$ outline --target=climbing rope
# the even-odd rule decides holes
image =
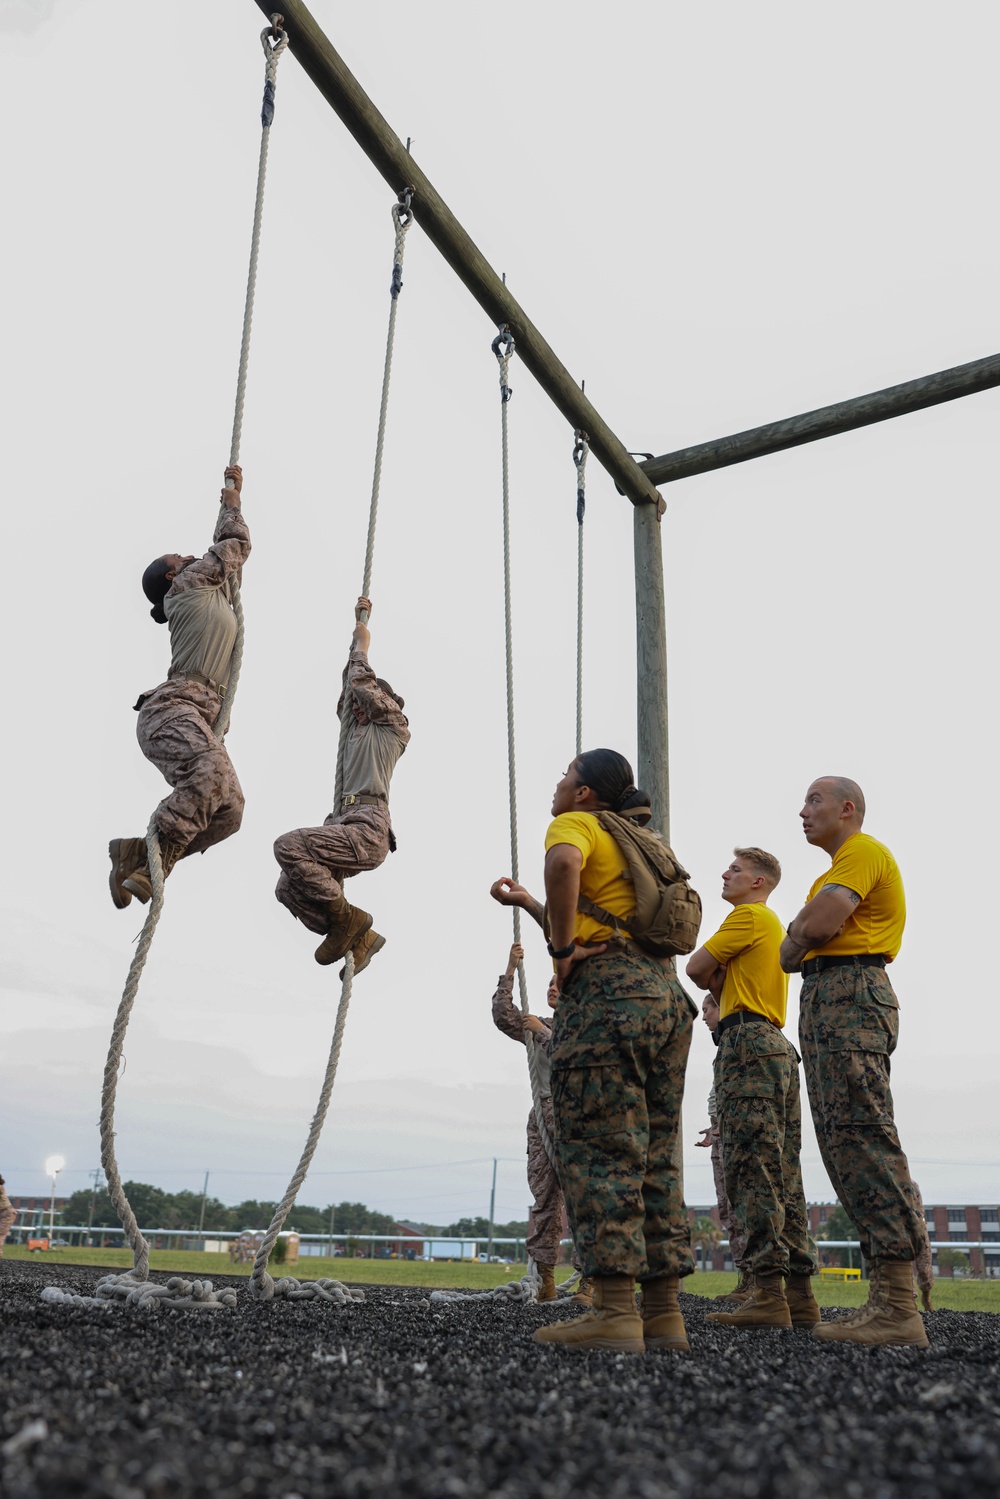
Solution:
[[[173,1294],[166,1298],[163,1285],[148,1282],[149,1250],[122,1186],[115,1151],[114,1111],[125,1034],[146,960],[163,907],[164,875],[155,811],[147,827],[146,838],[152,895],[114,1023],[104,1074],[100,1120],[101,1158],[113,1206],[119,1216],[133,1254],[133,1269],[122,1276],[105,1277],[97,1286],[97,1298],[120,1298],[132,1305],[154,1301],[172,1306],[235,1306],[235,1299],[230,1291],[214,1292],[210,1282],[190,1282],[199,1290],[181,1291],[187,1282],[172,1280]],[[262,214],[269,133],[274,114],[276,67],[288,41],[277,14],[260,35],[265,58],[265,83],[261,116],[262,128],[254,218],[229,466],[237,464],[239,457]],[[228,687],[213,731],[222,740],[228,729],[242,658],[244,628],[238,581],[230,579],[229,594],[237,625]]]
[[[536,1304],[542,1281],[535,1262],[529,1258],[526,1274],[518,1280],[507,1282],[484,1292],[468,1292],[453,1290],[435,1290],[430,1293],[429,1303],[456,1303],[479,1300],[500,1300],[520,1304]],[[557,1289],[557,1300],[569,1300],[576,1292],[582,1278],[580,1270],[575,1270]]]
[[[490,345],[498,362],[501,400],[501,438],[505,640],[509,809],[511,857],[511,876],[516,883],[519,879],[517,815],[511,583],[509,493],[508,407],[512,392],[509,382],[509,365],[517,347],[510,328],[505,325]],[[526,1030],[524,1035],[535,1120],[545,1152],[554,1170],[557,1166],[554,1146],[546,1124],[541,1097],[535,1036]],[[530,1014],[525,968],[522,959],[517,966],[519,993],[522,1015]],[[520,908],[512,907],[514,942],[521,943]]]
[[[364,1300],[363,1293],[349,1291],[338,1282],[301,1282],[289,1276],[274,1282],[267,1269],[269,1257],[308,1170],[324,1124],[335,1079],[351,995],[354,970],[353,954],[347,953],[331,1048],[320,1096],[300,1161],[256,1255],[249,1287],[252,1298],[267,1301],[274,1297],[336,1299],[342,1303]],[[370,589],[398,300],[402,287],[402,267],[406,233],[413,219],[411,205],[412,189],[407,189],[392,207],[395,238],[390,294],[390,307],[362,589],[362,595],[368,597]],[[344,688],[335,779],[334,812],[340,812],[343,796],[344,759],[351,714],[351,693],[348,679]]]
[[[585,505],[585,471],[589,448],[589,437],[584,431],[577,430],[574,435],[573,459],[577,475],[576,495],[577,499],[576,509],[578,528],[577,569],[577,623],[576,698],[576,756],[582,754],[583,653],[584,587],[584,527]]]

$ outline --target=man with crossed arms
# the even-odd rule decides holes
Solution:
[[[889,849],[861,831],[866,802],[859,786],[848,778],[827,776],[812,782],[800,814],[806,839],[832,857],[832,867],[813,882],[806,904],[790,924],[779,954],[785,972],[801,971],[800,1040],[811,1107],[822,1158],[838,1198],[858,1230],[862,1251],[871,1268],[868,1303],[852,1316],[816,1327],[813,1336],[825,1341],[928,1347],[926,1333],[915,1303],[912,1268],[927,1234],[922,1211],[895,1125],[889,1080],[890,1058],[898,1038],[898,1003],[885,968],[898,954],[905,924],[905,897],[899,869]]]
[[[781,1031],[786,1019],[788,980],[778,961],[784,931],[781,922],[766,902],[782,876],[778,859],[760,848],[738,848],[723,877],[723,898],[734,908],[719,930],[689,960],[686,973],[695,983],[720,997],[719,1041],[715,1069],[725,1187],[733,1214],[744,1238],[743,1265],[753,1278],[750,1294],[741,1303],[708,1315],[708,1321],[737,1329],[782,1328],[819,1323],[821,1315],[809,1283],[817,1267],[810,1240],[800,1167],[801,1117],[797,1052]]]

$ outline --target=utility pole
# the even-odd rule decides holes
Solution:
[[[489,1222],[487,1256],[487,1262],[491,1262],[493,1251],[495,1201],[497,1166],[497,1158],[493,1158],[492,1180],[490,1200]]]
[[[200,1249],[204,1252],[204,1222],[206,1207],[207,1193],[210,1173],[206,1170],[204,1182],[199,1223],[199,1235]]]
[[[87,1237],[87,1247],[92,1247],[92,1227],[96,1204],[96,1196],[102,1172],[100,1168],[96,1168],[91,1172],[92,1188],[88,1214]]]
[[[328,1257],[333,1257],[333,1239],[335,1216],[335,1206],[331,1203],[330,1212],[329,1237],[328,1242]]]

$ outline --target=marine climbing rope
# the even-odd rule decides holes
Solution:
[[[519,879],[517,815],[513,653],[512,630],[509,481],[508,408],[512,392],[509,380],[509,366],[516,350],[515,340],[509,327],[505,325],[492,341],[491,348],[498,362],[501,403],[501,450],[506,684],[509,807],[511,859],[511,876],[516,883]],[[546,1124],[541,1099],[535,1037],[526,1030],[525,1041],[535,1120],[547,1157],[555,1171],[556,1165],[554,1146]],[[520,1004],[523,1015],[531,1014],[523,959],[517,967]],[[520,908],[512,907],[514,942],[521,943]]]
[[[267,1271],[268,1261],[285,1220],[305,1178],[322,1131],[335,1080],[352,989],[355,960],[348,951],[329,1056],[318,1103],[299,1163],[258,1249],[249,1283],[249,1293],[256,1300],[269,1300],[276,1296],[294,1299],[317,1298],[345,1303],[364,1300],[363,1292],[332,1281],[300,1281],[288,1276],[275,1281]],[[398,300],[402,287],[402,268],[406,234],[413,219],[411,204],[412,189],[406,189],[392,207],[395,240],[390,293],[390,307],[362,589],[362,595],[368,598],[370,590]],[[344,688],[335,782],[334,808],[342,806],[345,747],[352,712],[349,680]]]
[[[155,810],[147,827],[146,837],[152,896],[115,1019],[104,1074],[100,1117],[101,1159],[111,1199],[133,1253],[133,1268],[123,1275],[105,1277],[97,1285],[95,1298],[82,1298],[83,1302],[123,1300],[132,1305],[212,1308],[236,1305],[235,1293],[229,1288],[216,1292],[209,1281],[186,1282],[175,1277],[165,1285],[148,1281],[149,1250],[123,1188],[116,1158],[114,1120],[117,1086],[125,1035],[143,971],[163,906],[164,876]],[[261,135],[253,225],[229,463],[237,466],[239,460],[270,130],[273,121],[277,65],[289,42],[282,26],[283,17],[276,13],[260,37],[265,59],[265,78],[261,118]],[[244,623],[238,584],[235,578],[230,580],[230,598],[237,625],[229,682],[213,731],[222,740],[228,729],[242,660]],[[42,1293],[50,1300],[82,1301],[53,1287]]]

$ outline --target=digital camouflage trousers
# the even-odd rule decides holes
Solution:
[[[330,928],[330,904],[342,891],[343,882],[347,877],[379,867],[389,852],[389,811],[385,805],[359,804],[327,817],[322,826],[296,829],[279,837],[274,844],[274,853],[282,871],[275,890],[276,899],[313,933],[326,934]]]
[[[571,1233],[585,1275],[629,1275],[641,1280],[693,1272],[689,1226],[683,1196],[677,1149],[684,1076],[696,1009],[668,967],[630,944],[612,943],[607,951],[579,962],[564,985],[556,1012],[551,1056],[557,1156]]]
[[[539,1265],[554,1265],[559,1261],[563,1226],[563,1197],[557,1174],[546,1153],[532,1107],[527,1122],[527,1178],[533,1201],[530,1213],[530,1227],[525,1246],[527,1254]],[[554,1138],[555,1129],[551,1098],[546,1097],[541,1100],[543,1113],[550,1139]],[[578,1268],[575,1251],[572,1256],[574,1265]]]
[[[717,1118],[710,1121],[719,1137],[711,1140],[711,1161],[720,1222],[729,1239],[730,1255],[736,1268],[742,1269],[745,1255],[745,1237],[735,1218],[726,1189],[721,1144],[721,1123]]]
[[[822,1158],[836,1195],[856,1227],[865,1259],[915,1260],[926,1235],[926,1227],[894,1121],[890,1079],[890,1058],[898,1039],[898,1004],[886,972],[881,967],[847,964],[804,978],[800,999],[800,1042],[814,1123]]]
[[[717,1055],[716,1078],[725,1187],[743,1245],[743,1267],[755,1275],[815,1274],[817,1263],[809,1235],[800,1164],[801,1112],[797,1052],[780,1030],[764,1020],[727,1027],[721,1037]]]
[[[158,831],[164,840],[187,853],[202,852],[234,834],[240,828],[244,806],[243,793],[224,744],[213,732],[223,701],[212,687],[192,679],[178,678],[163,683],[143,698],[137,721],[137,738],[144,756],[159,769],[173,789],[155,812]]]

